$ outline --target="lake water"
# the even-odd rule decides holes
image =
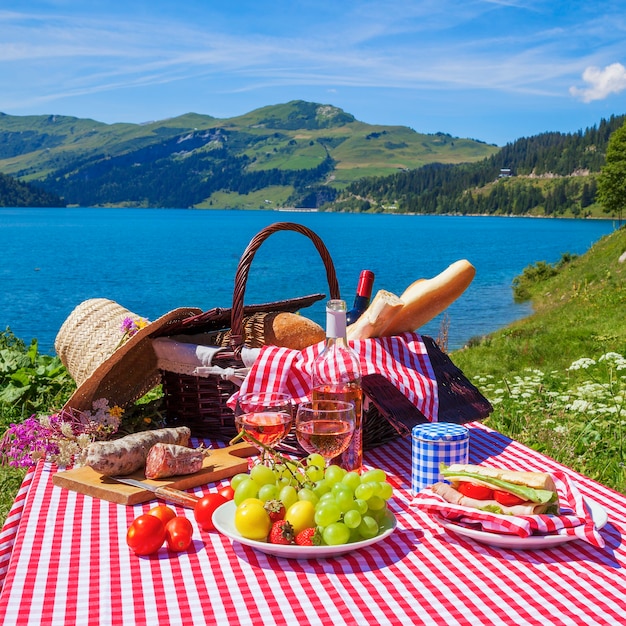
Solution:
[[[385,289],[399,294],[416,279],[434,276],[458,259],[467,258],[477,269],[476,277],[466,292],[447,311],[449,322],[449,349],[457,349],[473,337],[491,332],[531,313],[530,306],[513,303],[511,282],[527,265],[540,261],[555,263],[563,253],[581,254],[616,226],[611,220],[563,220],[487,217],[377,215],[219,210],[99,209],[1,209],[0,214],[0,330],[9,326],[15,335],[27,342],[37,337],[41,352],[54,353],[53,341],[63,321],[81,301],[95,297],[106,297],[151,320],[178,306],[195,306],[205,310],[216,306],[231,307],[234,278],[239,259],[251,238],[270,223],[288,221],[306,225],[322,238],[333,259],[342,295],[351,305],[360,269],[367,268],[376,272],[374,290]],[[260,248],[252,264],[245,295],[246,305],[328,291],[323,263],[310,240],[300,234],[284,231],[272,235]],[[324,300],[302,313],[324,325]],[[420,330],[436,338],[441,324],[441,316]]]

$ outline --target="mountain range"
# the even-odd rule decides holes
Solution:
[[[476,140],[455,138],[445,133],[424,134],[402,126],[369,125],[335,106],[299,101],[264,107],[238,117],[223,119],[191,113],[167,120],[142,124],[106,124],[92,120],[57,115],[15,116],[0,114],[0,172],[33,184],[63,199],[64,204],[83,206],[229,207],[318,206],[355,180],[418,168],[429,163],[456,163],[477,161],[495,153],[499,148]]]
[[[369,125],[335,106],[296,100],[285,104],[267,106],[237,117],[223,119],[192,113],[161,121],[142,124],[107,124],[89,119],[53,115],[13,116],[0,113],[0,206],[92,206],[228,208],[250,209],[296,207],[346,211],[531,215],[582,217],[602,213],[595,203],[596,178],[604,163],[610,134],[625,122],[626,116],[613,116],[593,127],[571,133],[548,132],[515,141],[501,147],[444,133],[424,134],[403,126]]]

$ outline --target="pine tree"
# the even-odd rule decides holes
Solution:
[[[621,226],[622,213],[626,204],[626,122],[611,134],[607,148],[606,162],[598,178],[598,189],[597,198],[604,207],[604,212],[617,214]]]

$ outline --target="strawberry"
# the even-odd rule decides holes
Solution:
[[[287,545],[294,543],[294,534],[292,525],[286,520],[282,519],[276,521],[272,524],[268,538],[269,543]]]
[[[269,500],[265,502],[264,506],[266,510],[269,515],[271,521],[274,522],[278,520],[282,520],[285,516],[286,510],[284,504],[279,500]]]
[[[309,546],[320,545],[321,541],[320,534],[315,527],[311,527],[305,529],[301,531],[297,534],[295,539],[295,543],[300,546]]]

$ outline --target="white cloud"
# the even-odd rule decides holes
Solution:
[[[607,66],[603,69],[593,66],[587,67],[583,73],[582,78],[589,86],[585,88],[570,87],[570,93],[575,97],[579,98],[584,102],[588,103],[595,100],[601,100],[607,98],[610,94],[617,93],[626,90],[626,68],[620,63],[614,63]]]

